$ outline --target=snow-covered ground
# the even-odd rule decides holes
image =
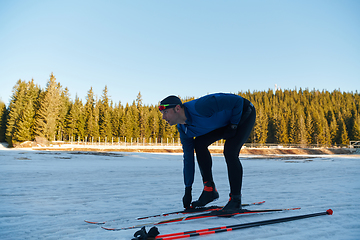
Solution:
[[[116,220],[107,225],[121,227],[141,223],[135,217],[182,209],[183,184],[182,173],[182,154],[118,153],[106,153],[102,154],[70,152],[49,152],[1,149],[0,154],[0,239],[131,239],[136,229],[113,232],[104,230],[98,226],[87,224],[84,220],[97,221]],[[275,156],[263,158],[256,156],[241,156],[244,169],[243,193],[243,203],[266,200],[263,205],[249,207],[249,209],[282,208],[301,207],[301,210],[227,218],[218,218],[198,220],[158,226],[161,234],[263,220],[324,211],[330,208],[334,210],[333,216],[323,216],[284,223],[198,237],[193,239],[287,239],[360,239],[360,155],[327,155],[325,156]],[[222,155],[214,155],[213,173],[220,197],[216,204],[221,205],[226,204],[228,197],[228,184],[225,161]],[[197,199],[203,189],[198,169],[193,189],[193,198]],[[141,222],[161,220],[158,218]]]

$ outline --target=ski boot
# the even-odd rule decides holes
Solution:
[[[215,186],[214,182],[213,182],[207,181],[209,182],[204,182],[204,188],[202,193],[197,201],[192,202],[192,206],[195,207],[202,207],[211,202],[219,198],[219,195],[215,187]]]
[[[228,203],[222,208],[224,209],[219,210],[219,214],[231,214],[239,212],[245,211],[245,209],[242,209],[241,200],[241,195],[234,195],[230,194],[230,198]]]

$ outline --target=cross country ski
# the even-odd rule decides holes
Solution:
[[[203,219],[207,218],[224,217],[231,217],[239,215],[247,215],[264,213],[277,212],[293,210],[298,210],[301,208],[288,208],[284,209],[270,209],[250,210],[242,209],[242,211],[229,214],[219,214],[219,211],[215,211],[208,213],[199,214],[195,215],[176,218],[160,221],[148,223],[140,224],[132,226],[118,228],[102,227],[103,229],[113,231],[127,230],[129,229],[140,228],[144,226],[152,226],[171,223],[186,221],[193,220]]]
[[[189,214],[206,212],[213,211],[221,210],[224,207],[222,206],[208,206],[210,207],[206,207],[192,208],[184,210],[171,212],[163,213],[154,215],[139,217],[136,218],[136,220],[142,220],[151,218],[168,216],[172,215],[183,214]],[[83,220],[87,223],[92,224],[102,225],[105,224],[109,222],[113,222],[121,220],[123,218],[117,218],[119,219],[115,219],[106,221],[93,221]],[[265,201],[260,201],[262,202],[257,202],[242,204],[243,207],[247,206],[258,205],[265,203]]]

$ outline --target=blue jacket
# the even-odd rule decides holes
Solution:
[[[179,132],[183,150],[184,164],[183,175],[184,173],[184,182],[186,187],[192,186],[194,179],[195,170],[194,153],[194,138],[205,134],[229,124],[238,124],[241,119],[243,108],[244,99],[240,96],[232,94],[220,93],[212,94],[184,103],[185,114],[187,119],[185,124],[178,124],[177,127]]]

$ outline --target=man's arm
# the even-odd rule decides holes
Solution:
[[[184,183],[186,187],[191,187],[194,181],[195,170],[194,151],[194,139],[186,136],[182,129],[178,127],[179,132],[182,145],[183,153],[183,162],[184,166],[183,169]]]
[[[183,162],[184,166],[183,169],[183,173],[185,188],[185,193],[182,200],[184,208],[188,209],[190,206],[192,199],[192,185],[194,181],[195,170],[194,153],[194,139],[192,138],[187,137],[180,127],[178,127],[179,132],[183,150]]]

